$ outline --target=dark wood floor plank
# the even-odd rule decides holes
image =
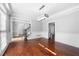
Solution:
[[[55,56],[53,55],[49,52],[42,48],[38,45],[40,43],[49,49],[57,54],[57,56],[76,56],[74,55],[78,56],[79,54],[79,48],[78,48],[71,46],[67,45],[57,42],[53,42],[47,39],[43,38],[38,38],[34,39],[26,41],[22,40],[11,42],[9,46],[4,55],[5,56]]]

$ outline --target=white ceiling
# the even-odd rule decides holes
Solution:
[[[39,18],[42,14],[46,13],[50,15],[52,15],[61,11],[65,10],[69,8],[71,8],[75,6],[79,5],[78,3],[49,3],[45,4],[39,3],[12,3],[12,5],[13,11],[16,16],[19,16],[23,18],[27,18],[34,17]],[[39,8],[43,5],[45,5],[45,6],[40,12]]]

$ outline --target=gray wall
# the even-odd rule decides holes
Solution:
[[[79,11],[78,11],[76,12],[75,12],[66,16],[56,19],[57,20],[56,23],[56,32],[60,32],[73,33],[79,33]]]
[[[77,11],[73,13],[60,18],[56,19],[57,20],[56,23],[56,38],[55,36],[56,40],[57,41],[67,44],[77,47],[79,47],[79,11]]]
[[[42,20],[43,24],[43,36],[46,37],[48,36],[48,23],[53,22],[55,22],[55,40],[59,42],[64,43],[69,45],[74,46],[79,48],[79,11],[78,10],[76,11],[71,13],[60,17],[56,18],[52,16],[53,17],[43,21]]]
[[[15,35],[22,34],[24,29],[25,29],[24,25],[25,23],[27,28],[28,27],[28,23],[32,24],[31,25],[31,33],[30,37],[36,37],[37,34],[38,36],[41,31],[42,33],[42,22],[40,20],[40,22],[35,19],[37,18],[33,18],[32,16],[31,21],[27,22],[21,22],[20,20],[18,21],[13,21],[13,34]],[[17,20],[15,19],[14,19],[12,20]],[[26,23],[27,23],[27,24],[26,25]]]
[[[23,34],[23,30],[25,29],[25,25],[24,24],[26,23],[18,21],[13,21],[13,35],[16,35]]]
[[[41,21],[33,20],[32,19],[31,25],[32,23],[31,28],[32,26],[31,30],[34,32],[41,32],[42,30],[42,22]]]

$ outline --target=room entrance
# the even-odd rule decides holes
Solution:
[[[54,42],[55,40],[55,22],[51,22],[53,23],[49,23],[48,26],[48,37],[50,41]]]

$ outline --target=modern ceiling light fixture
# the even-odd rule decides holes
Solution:
[[[46,19],[46,17],[41,17],[43,18],[38,19],[38,21],[41,21]]]
[[[40,21],[47,19],[49,16],[49,15],[45,13],[46,14],[42,15],[44,16],[37,20]]]
[[[45,10],[43,9],[47,6],[43,5],[39,8],[40,13],[41,13],[43,14],[40,16],[43,16],[39,18],[38,21],[41,21],[46,19],[50,16],[46,13],[44,13]]]
[[[39,9],[40,10],[42,10],[45,6],[46,5],[42,5]]]
[[[49,16],[49,15],[45,13],[44,16],[48,18]]]

